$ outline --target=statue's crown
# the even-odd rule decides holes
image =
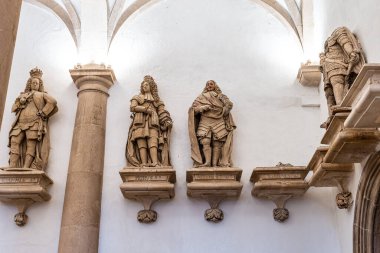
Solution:
[[[31,70],[30,71],[30,76],[33,77],[41,78],[43,74],[42,70],[41,70],[37,67],[36,67]]]

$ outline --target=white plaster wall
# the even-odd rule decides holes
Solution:
[[[0,168],[8,165],[8,133],[15,116],[11,112],[11,107],[19,92],[23,91],[31,69],[37,66],[42,69],[44,73],[43,78],[46,91],[58,100],[59,112],[50,119],[51,141],[51,148],[47,173],[54,182],[49,191],[52,197],[49,202],[33,205],[27,212],[29,219],[28,224],[23,227],[17,227],[13,221],[13,216],[18,212],[15,206],[0,204],[0,215],[1,219],[0,226],[0,253],[32,253],[36,252],[45,253],[57,252],[63,202],[74,121],[76,106],[76,89],[72,82],[68,69],[72,67],[76,60],[76,50],[70,34],[63,24],[51,13],[27,3],[23,3],[21,13],[8,92],[6,102],[3,122],[0,134]]]
[[[315,45],[318,47],[316,52],[322,52],[324,43],[327,38],[337,27],[344,26],[348,27],[351,31],[355,33],[360,41],[369,63],[376,63],[380,62],[380,30],[376,28],[380,22],[380,17],[378,14],[380,10],[380,6],[378,1],[374,0],[356,1],[358,0],[319,0],[315,2],[314,12],[315,36]],[[338,234],[341,253],[349,253],[353,251],[353,230],[354,206],[349,210],[336,210],[334,219]],[[349,188],[355,198],[363,167],[366,161],[363,161],[362,164],[355,164],[355,172]],[[325,101],[323,93],[321,93],[321,100],[324,107],[321,110],[321,120],[327,118],[327,110],[324,105]],[[335,196],[338,190],[334,189],[331,193]]]
[[[231,1],[227,0],[193,1],[178,0],[174,1],[157,1],[135,15],[124,25],[111,46],[109,60],[119,80],[110,93],[103,196],[100,252],[282,252],[339,252],[334,222],[334,198],[329,191],[312,189],[300,200],[289,201],[288,207],[292,215],[286,224],[279,224],[272,219],[273,203],[252,198],[250,192],[252,188],[249,179],[252,169],[257,166],[272,166],[280,161],[300,165],[306,165],[319,141],[321,133],[320,129],[319,108],[306,108],[301,106],[302,98],[318,96],[317,89],[303,88],[294,82],[302,56],[295,37],[281,23],[265,10],[251,1]],[[157,223],[149,225],[138,224],[136,214],[142,207],[139,203],[122,199],[119,187],[121,180],[117,172],[125,166],[124,150],[130,121],[129,98],[138,93],[142,77],[147,74],[154,76],[158,82],[159,92],[174,120],[172,153],[173,163],[177,173],[176,195],[175,200],[157,203],[154,207],[159,214]],[[236,166],[243,169],[242,181],[244,185],[242,195],[238,201],[223,202],[221,206],[225,213],[225,220],[219,224],[210,224],[203,219],[203,211],[209,207],[206,202],[186,198],[185,171],[192,167],[187,129],[187,110],[209,79],[216,80],[225,94],[234,102],[233,114],[238,127],[236,131],[233,156]]]
[[[252,187],[249,178],[253,168],[259,166],[271,166],[280,162],[289,162],[295,165],[307,165],[321,137],[319,108],[305,108],[301,105],[319,95],[317,89],[305,88],[294,82],[302,56],[296,37],[265,9],[248,0],[169,0],[155,2],[145,7],[125,23],[110,48],[108,63],[112,65],[118,81],[111,90],[108,105],[106,147],[100,240],[100,253],[143,252],[247,252],[270,253],[278,252],[301,253],[340,252],[335,220],[334,196],[330,190],[311,188],[303,198],[289,201],[290,219],[284,224],[276,223],[272,217],[273,203],[253,198],[250,193]],[[0,215],[2,219],[0,227],[0,252],[30,252],[49,253],[57,251],[64,192],[77,99],[76,92],[68,71],[77,61],[76,49],[69,33],[55,16],[46,11],[24,3],[22,11],[5,113],[0,138],[0,165],[6,165],[8,158],[7,138],[9,129],[14,116],[9,111],[17,94],[24,89],[29,70],[37,65],[43,69],[46,90],[59,101],[59,111],[50,121],[52,149],[47,173],[55,181],[50,190],[52,198],[49,202],[32,206],[28,212],[30,219],[26,227],[20,228],[13,223],[15,208],[0,203]],[[233,116],[238,127],[236,131],[233,154],[235,166],[243,169],[242,181],[244,185],[242,194],[238,201],[223,202],[221,206],[225,214],[225,220],[218,224],[207,223],[202,216],[208,205],[205,201],[187,199],[185,178],[186,170],[192,167],[187,129],[187,109],[209,79],[216,80],[225,94],[234,102]],[[174,123],[171,152],[173,165],[177,173],[176,196],[173,200],[157,203],[154,207],[159,214],[158,222],[149,225],[139,224],[136,219],[136,214],[142,207],[139,203],[124,199],[119,189],[121,182],[118,171],[126,165],[124,152],[130,120],[129,99],[138,92],[142,77],[147,74],[154,76],[159,86],[159,93],[173,117]]]

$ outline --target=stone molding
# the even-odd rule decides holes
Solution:
[[[116,79],[115,75],[112,69],[108,68],[105,65],[89,64],[87,65],[77,65],[74,69],[70,70],[71,76],[75,84],[79,90],[78,94],[83,91],[99,91],[104,93],[108,95],[108,90],[114,83]]]
[[[240,182],[242,171],[241,169],[229,167],[200,167],[198,168],[193,168],[187,171],[186,175],[187,183],[187,193],[188,197],[203,199],[207,201],[211,208],[205,211],[204,216],[206,220],[214,223],[221,222],[224,218],[224,212],[218,207],[223,200],[230,198],[231,199],[235,199],[239,197],[243,186]]]
[[[34,203],[49,201],[51,197],[46,188],[54,182],[42,171],[24,168],[4,168],[0,170],[0,201],[8,203],[17,206],[19,213],[16,214],[14,218],[16,225],[23,226],[27,223],[28,217],[26,214],[27,209]]]
[[[297,78],[299,82],[302,86],[311,87],[318,87],[320,83],[321,79],[321,76],[320,65],[314,64],[309,64],[311,63],[307,64],[302,64],[300,68],[298,73]]]
[[[157,201],[164,199],[171,199],[175,197],[174,185],[176,181],[176,174],[174,169],[170,166],[165,166],[161,167],[126,167],[119,172],[123,182],[120,187],[121,192],[125,198],[135,200],[141,202],[145,208],[139,211],[137,218],[140,223],[151,223],[156,221],[157,217],[157,212],[151,209],[152,205]]]
[[[300,197],[308,190],[309,186],[305,179],[305,178],[309,171],[303,166],[280,165],[273,167],[258,167],[253,170],[250,180],[253,184],[252,193],[251,191],[252,196],[259,198],[271,200],[275,203],[276,207],[273,211],[273,219],[279,222],[283,222],[289,218],[289,212],[285,207],[287,201],[292,198]]]

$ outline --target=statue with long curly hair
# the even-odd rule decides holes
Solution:
[[[30,77],[27,82],[25,90],[17,97],[12,107],[12,112],[16,113],[16,119],[12,126],[9,136],[9,143],[10,151],[9,166],[12,168],[21,168],[19,167],[44,170],[47,164],[50,146],[49,139],[48,120],[58,109],[56,100],[45,92],[42,79],[42,71],[36,67],[30,71]]]
[[[172,120],[169,113],[165,108],[164,104],[160,99],[158,92],[157,85],[151,76],[145,76],[140,88],[140,94],[133,97],[131,100],[130,110],[132,113],[131,117],[132,121],[129,130],[126,152],[127,161],[129,166],[142,167],[170,166],[169,146],[170,142],[170,133],[172,125]]]
[[[232,149],[233,131],[236,127],[231,114],[230,114],[233,104],[226,95],[224,95],[214,80],[207,81],[207,82],[202,94],[197,97],[189,110],[189,133],[191,144],[191,156],[196,167],[232,167],[231,155]]]

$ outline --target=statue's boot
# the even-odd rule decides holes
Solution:
[[[12,153],[10,154],[9,163],[9,167],[13,168],[18,167],[17,164],[18,164],[19,156],[20,155]]]
[[[139,148],[140,157],[141,161],[141,166],[147,166],[148,159],[147,157],[148,153],[147,155],[147,149],[145,148]]]
[[[205,163],[199,166],[202,167],[210,167],[211,165],[211,147],[209,146],[204,146],[203,149],[203,151],[205,159]]]
[[[157,148],[155,147],[151,147],[150,149],[151,165],[153,167],[159,166],[158,165],[157,150]]]
[[[31,168],[32,163],[34,159],[34,157],[28,154],[27,154],[25,158],[24,166],[22,167],[27,168]]]
[[[217,167],[218,165],[218,161],[220,157],[221,151],[221,147],[215,146],[214,146],[213,150],[212,165],[213,167]]]

